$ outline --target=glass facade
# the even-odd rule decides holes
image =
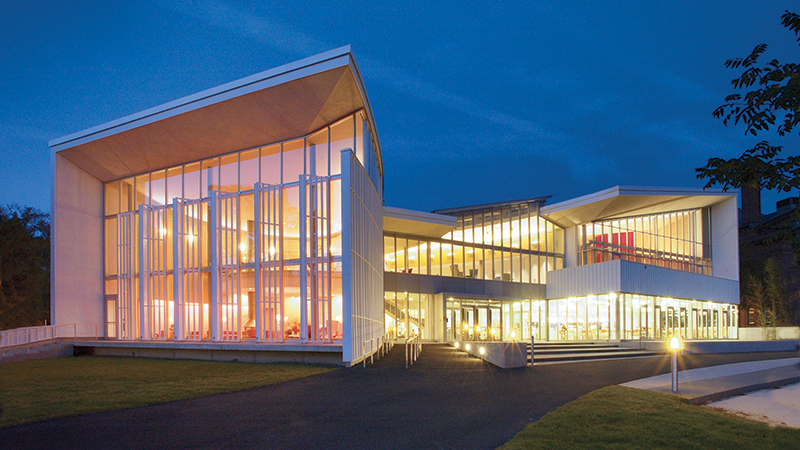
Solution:
[[[676,335],[684,339],[737,339],[737,305],[625,293],[618,293],[547,300],[530,300],[506,301],[479,299],[447,298],[445,307],[446,339],[463,341],[520,340],[527,341],[532,337],[538,341],[596,341],[619,340],[664,340]]]
[[[437,239],[431,239],[387,233],[384,237],[384,271],[416,274],[509,281],[525,283],[545,283],[547,272],[563,268],[564,248],[564,229],[539,216],[537,203],[520,203],[456,213],[457,224],[454,230]]]
[[[541,338],[553,341],[594,340],[666,339],[675,336],[685,339],[736,339],[738,305],[626,293],[612,294],[594,295],[547,300],[548,320],[547,335],[540,333]]]
[[[342,339],[342,281],[341,149],[352,148],[380,195],[382,178],[365,115],[360,111],[302,137],[105,183],[105,268],[108,333],[122,339],[239,341],[247,339],[269,342],[292,340],[323,342]]]
[[[403,292],[385,292],[384,296],[385,304],[385,330],[397,339],[405,339],[419,335],[422,339],[429,340],[436,339],[432,324],[434,314],[433,295]]]
[[[710,225],[710,208],[699,209],[594,222],[578,226],[580,246],[578,263],[584,265],[617,259],[622,259],[705,275],[712,275]]]
[[[505,340],[588,341],[643,339],[665,339],[674,335],[687,339],[724,339],[737,337],[737,305],[627,293],[608,293],[550,300],[531,298],[519,300],[445,297],[439,306],[444,324],[443,336],[445,340]],[[438,240],[389,232],[384,237],[384,271],[389,272],[545,284],[547,272],[563,268],[564,248],[564,229],[539,216],[539,203],[531,202],[444,213],[457,216],[457,227]],[[577,226],[577,249],[579,265],[622,259],[705,275],[711,275],[710,209],[706,208],[594,222]],[[425,327],[430,323],[435,295],[404,292],[385,292],[386,329],[403,339],[420,333],[424,339],[440,339],[441,335],[434,335]],[[427,315],[422,314],[421,304],[427,305]]]

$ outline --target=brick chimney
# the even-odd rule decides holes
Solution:
[[[741,220],[741,226],[746,227],[750,227],[757,226],[761,221],[761,202],[760,187],[741,187],[741,194],[742,209]]]

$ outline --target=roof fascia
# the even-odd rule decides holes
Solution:
[[[152,108],[50,141],[48,145],[56,151],[62,150],[184,113],[259,90],[278,85],[348,64],[353,68],[353,59],[348,45],[297,61],[187,96]],[[362,97],[366,100],[360,77],[357,78]]]

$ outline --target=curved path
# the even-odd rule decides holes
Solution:
[[[443,345],[426,345],[420,359],[409,371],[403,368],[403,347],[398,347],[372,367],[344,369],[280,384],[229,393],[142,407],[50,420],[0,429],[0,447],[7,449],[125,448],[156,449],[188,448],[243,449],[256,448],[297,449],[410,448],[485,449],[500,446],[529,424],[563,404],[595,389],[668,372],[670,356],[664,356],[535,366],[524,369],[502,370]],[[775,353],[684,356],[680,368],[693,368],[750,360],[784,358],[797,355],[792,353]]]

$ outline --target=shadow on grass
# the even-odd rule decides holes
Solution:
[[[220,362],[164,360],[139,358],[99,357],[73,357],[37,360],[0,365],[0,427],[52,418],[140,406],[240,390],[282,382],[335,370],[333,366],[276,364],[255,364]]]

